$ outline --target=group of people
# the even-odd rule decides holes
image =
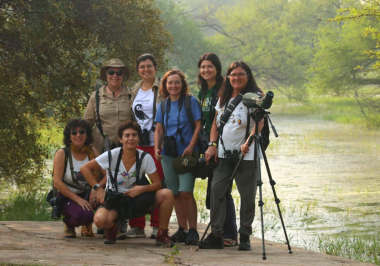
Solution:
[[[184,242],[188,245],[198,245],[199,239],[197,228],[197,205],[193,194],[196,175],[185,167],[188,158],[199,158],[198,134],[205,131],[209,139],[207,151],[203,151],[208,164],[212,159],[217,165],[208,179],[207,204],[211,211],[212,231],[198,247],[208,249],[218,249],[239,245],[239,250],[251,250],[249,237],[252,233],[252,224],[255,213],[255,202],[257,179],[253,163],[254,149],[248,146],[248,138],[254,134],[257,125],[259,134],[267,123],[264,118],[256,125],[250,114],[251,110],[243,105],[240,97],[247,92],[263,93],[257,85],[249,66],[241,61],[233,61],[223,79],[220,59],[213,53],[205,53],[199,60],[198,82],[200,89],[197,99],[191,95],[185,76],[180,70],[171,69],[161,79],[156,76],[157,65],[153,54],[142,54],[136,61],[136,71],[142,79],[130,89],[123,82],[130,78],[129,68],[119,59],[111,59],[100,69],[100,76],[105,85],[91,95],[83,119],[70,120],[64,130],[64,149],[58,149],[54,159],[53,180],[61,198],[61,212],[63,216],[65,237],[76,238],[75,227],[82,226],[81,235],[93,237],[92,222],[99,228],[104,230],[105,243],[110,244],[127,237],[145,237],[145,214],[151,214],[150,224],[153,228],[151,238],[156,240],[156,244],[171,247],[177,242]],[[234,202],[231,194],[232,184],[230,178],[240,156],[245,156],[234,177],[241,197],[239,243]],[[168,227],[174,205],[179,229],[169,237]],[[269,129],[262,132],[264,143],[269,143]],[[218,211],[219,198],[226,197]],[[127,232],[125,222],[128,217],[130,228]],[[223,195],[224,189],[229,186],[228,195]]]

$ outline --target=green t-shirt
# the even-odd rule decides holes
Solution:
[[[201,103],[202,111],[202,118],[204,119],[202,122],[202,127],[204,122],[205,124],[205,129],[207,133],[210,133],[213,120],[210,121],[210,111],[212,107],[211,104],[212,93],[216,86],[216,83],[212,88],[207,90],[205,97]],[[200,88],[198,95],[198,99],[202,100],[202,91]]]

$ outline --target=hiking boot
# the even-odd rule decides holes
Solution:
[[[214,236],[213,232],[212,234],[211,232],[207,237],[206,239],[199,243],[199,248],[204,249],[224,249],[224,247],[223,238],[221,237]]]
[[[72,227],[64,223],[64,237],[67,238],[76,238],[76,236],[75,227]]]
[[[118,227],[116,222],[111,228],[109,228],[105,229],[105,233],[104,244],[114,244],[116,243],[117,227]]]
[[[185,242],[187,238],[188,233],[185,231],[183,227],[179,226],[179,227],[176,233],[175,233],[169,238],[174,242]]]
[[[131,229],[127,231],[126,236],[129,238],[145,238],[146,236],[144,229],[143,229],[139,227],[131,227]]]
[[[174,246],[174,244],[171,240],[168,234],[169,229],[158,229],[156,240],[156,244],[157,246],[161,246],[170,248]]]
[[[158,231],[158,227],[153,227],[153,230],[151,234],[150,239],[156,239]]]
[[[81,235],[87,237],[94,237],[94,234],[92,228],[92,223],[91,223],[87,225],[82,225],[81,230]]]
[[[250,237],[248,234],[240,234],[240,241],[238,250],[241,250],[246,251],[251,250]]]
[[[123,222],[117,222],[117,232],[116,239],[119,240],[125,240],[127,238],[126,234],[127,224],[124,220]]]
[[[198,245],[199,241],[199,235],[197,231],[198,230],[193,229],[189,229],[185,243],[187,245]]]

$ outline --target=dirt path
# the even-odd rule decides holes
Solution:
[[[64,239],[62,235],[63,227],[61,222],[15,222],[0,222],[0,262],[22,264],[45,265],[169,265],[164,262],[165,256],[170,257],[175,251],[155,246],[154,241],[148,238],[140,239],[130,239],[119,241],[114,245],[104,245],[102,236],[97,235],[93,238],[85,238],[80,235],[77,227],[77,239]],[[349,265],[371,265],[337,257],[329,256],[298,248],[292,247],[293,254],[288,254],[287,245],[266,241],[266,248],[267,260],[262,260],[262,247],[260,239],[253,238],[251,241],[253,249],[247,252],[238,251],[237,247],[218,250],[203,250],[195,251],[194,247],[186,246],[182,242],[179,246],[179,254],[171,265],[190,265],[194,266],[209,265],[314,265],[322,266]],[[175,232],[177,225],[171,223],[170,232]],[[199,231],[203,233],[205,225],[199,223]],[[149,237],[151,229],[147,223],[146,232]]]

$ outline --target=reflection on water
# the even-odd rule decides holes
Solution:
[[[277,182],[276,189],[277,194],[281,201],[286,228],[291,240],[291,244],[303,247],[310,247],[317,235],[344,236],[374,234],[379,233],[379,210],[380,179],[377,175],[380,171],[379,157],[380,151],[380,133],[345,125],[303,117],[297,117],[278,115],[272,115],[272,119],[280,136],[277,139],[271,134],[271,144],[267,151],[267,155],[273,179]],[[262,161],[263,195],[267,204],[265,220],[267,224],[265,238],[282,242],[285,239],[275,206],[264,163]],[[254,226],[256,230],[254,235],[261,238],[261,229],[259,209],[257,208]]]

